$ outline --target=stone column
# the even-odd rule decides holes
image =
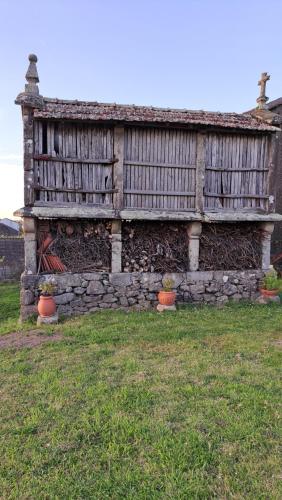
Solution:
[[[23,220],[24,239],[25,259],[25,274],[37,274],[37,250],[36,227],[36,222],[34,218],[28,217],[24,217]]]
[[[261,245],[262,253],[262,269],[265,271],[269,270],[270,264],[271,241],[271,236],[274,229],[274,223],[272,222],[265,222],[260,225],[260,227],[263,233],[262,241]]]
[[[112,265],[111,272],[114,273],[118,273],[122,272],[122,244],[121,237],[122,239],[121,228],[121,221],[119,220],[113,220],[112,223]]]
[[[187,230],[189,239],[189,267],[190,271],[197,271],[199,268],[199,240],[202,230],[202,224],[199,222],[194,222],[190,223]]]

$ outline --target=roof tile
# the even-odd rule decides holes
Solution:
[[[44,98],[44,106],[40,109],[35,109],[34,114],[36,118],[75,120],[112,121],[152,123],[160,123],[196,125],[228,128],[237,129],[243,129],[267,131],[275,131],[276,128],[257,119],[248,114],[228,113],[200,111],[194,111],[186,109],[176,109],[151,107],[131,105],[126,105],[81,101],[72,101]]]

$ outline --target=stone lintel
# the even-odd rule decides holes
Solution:
[[[20,217],[26,216],[47,219],[65,218],[70,219],[79,219],[90,218],[88,219],[102,218],[116,220],[155,220],[166,221],[201,222],[211,223],[214,222],[239,222],[243,221],[256,222],[277,222],[282,221],[282,215],[275,213],[262,213],[249,210],[226,211],[222,210],[218,211],[207,211],[202,214],[188,211],[178,212],[166,210],[148,210],[146,211],[137,209],[133,210],[122,210],[120,211],[109,208],[87,206],[71,203],[64,203],[54,206],[41,202],[39,206],[35,203],[33,207],[23,207],[14,212],[14,215]]]

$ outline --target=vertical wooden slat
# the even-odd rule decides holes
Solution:
[[[199,212],[203,212],[204,208],[204,193],[203,189],[204,185],[205,165],[205,134],[199,132],[197,135],[197,145],[196,168],[196,201],[195,199],[196,210]]]
[[[275,210],[275,197],[274,199],[275,191],[275,181],[276,183],[275,167],[278,163],[276,160],[278,152],[278,148],[280,132],[278,135],[278,133],[274,134],[268,139],[267,144],[268,155],[269,161],[268,166],[267,189],[267,193],[269,196],[269,201],[267,205],[266,203],[266,208],[271,212]]]
[[[114,129],[114,158],[118,161],[114,164],[113,175],[113,184],[115,189],[119,189],[117,193],[114,193],[113,200],[113,205],[116,210],[121,210],[123,207],[123,174],[124,152],[124,127],[116,126]]]

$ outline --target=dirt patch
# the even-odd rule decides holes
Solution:
[[[12,348],[16,349],[27,348],[31,348],[36,347],[44,343],[58,341],[63,339],[63,335],[56,333],[51,335],[47,335],[44,331],[40,330],[32,330],[25,332],[13,332],[9,334],[0,337],[0,349],[7,349]]]
[[[274,346],[279,347],[277,348],[282,349],[282,339],[280,339],[278,340],[273,342]]]

